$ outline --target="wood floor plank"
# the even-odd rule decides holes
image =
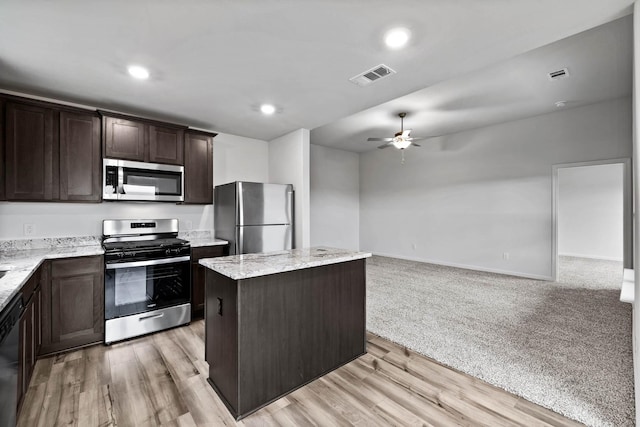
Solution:
[[[21,412],[18,418],[17,427],[31,427],[37,424],[43,409],[42,403],[44,402],[45,395],[47,388],[47,382],[41,382],[37,384],[31,384],[28,393],[27,393],[23,402]]]
[[[176,385],[172,378],[159,350],[155,346],[153,341],[148,340],[132,347],[137,358],[140,368],[143,384],[149,396],[152,407],[153,415],[154,419],[164,424],[176,419],[188,412],[186,406]]]
[[[386,426],[391,425],[460,426],[543,426],[574,427],[580,424],[477,379],[449,368],[373,334],[367,334],[367,354],[278,400],[238,422],[234,420],[219,397],[207,382],[208,365],[204,359],[204,322],[198,321],[184,327],[108,346],[99,345],[38,361],[18,422],[18,427],[66,425],[113,427],[145,426],[204,427],[245,426]]]

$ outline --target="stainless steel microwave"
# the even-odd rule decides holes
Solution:
[[[112,159],[103,159],[103,200],[132,201],[151,201],[184,202],[184,166],[158,164]]]

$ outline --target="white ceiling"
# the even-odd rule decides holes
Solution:
[[[467,83],[447,96],[439,89],[440,97],[426,104],[443,114],[463,108],[469,121],[473,109],[481,119],[488,105],[522,104],[522,94],[501,93],[498,79],[486,78],[479,87],[478,81],[489,66],[631,13],[632,0],[538,0],[534,1],[476,0],[359,0],[241,0],[233,1],[179,0],[0,0],[0,88],[164,119],[221,132],[267,140],[300,128],[314,129],[410,93],[464,76],[472,76]],[[383,136],[394,130],[398,123],[382,116],[372,125],[340,123],[312,132],[313,142],[357,150],[369,148],[350,139],[375,131]],[[382,62],[398,73],[363,89],[351,83],[347,79]],[[392,52],[382,45],[382,32],[398,24],[410,28],[413,36],[407,49]],[[135,81],[126,74],[126,67],[133,62],[149,67],[152,77],[147,82]],[[269,118],[256,110],[262,102],[273,102],[280,111]],[[504,77],[516,85],[530,85],[519,80],[519,68],[512,68]],[[392,105],[393,111],[408,109],[419,119],[417,106]],[[567,65],[560,51],[553,65]],[[523,58],[520,67],[538,67]],[[423,128],[435,134],[450,128]],[[600,48],[603,54],[615,55],[606,46]],[[540,94],[534,88],[528,95],[536,99]],[[346,142],[341,127],[351,131]],[[582,78],[583,69],[576,69],[576,80]],[[469,73],[480,69],[479,78]],[[578,93],[571,99],[582,102]],[[549,63],[539,69],[546,73]],[[416,128],[407,117],[407,126]]]
[[[633,21],[630,15],[471,73],[441,82],[312,130],[311,143],[360,152],[375,149],[382,142],[367,142],[367,137],[389,137],[400,129],[399,111],[408,113],[404,121],[405,129],[412,129],[412,136],[438,136],[556,111],[556,101],[566,101],[566,108],[572,108],[605,100],[631,95],[632,84],[633,32]],[[547,77],[547,73],[567,67],[569,78],[553,81]]]

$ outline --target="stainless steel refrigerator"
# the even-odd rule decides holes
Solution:
[[[230,245],[229,254],[239,254],[267,252],[293,248],[294,218],[294,192],[292,184],[268,184],[238,181],[214,187],[214,227],[216,237],[229,241]]]

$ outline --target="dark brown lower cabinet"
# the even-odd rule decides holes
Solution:
[[[43,284],[42,337],[42,345],[41,354],[48,354],[67,350],[103,341],[104,337],[104,265],[103,256],[89,256],[48,261],[45,274],[49,279]]]
[[[206,270],[205,358],[209,365],[209,381],[235,418],[242,418],[273,401],[364,354],[366,350],[365,307],[365,259],[357,260],[239,280],[233,280],[210,269]]]
[[[191,261],[192,265],[191,272],[191,305],[192,319],[201,318],[204,316],[205,299],[205,272],[206,268],[198,263],[199,259],[218,257],[228,255],[228,245],[219,245],[215,246],[193,247],[191,253]]]
[[[29,384],[35,365],[41,341],[41,289],[40,270],[38,270],[31,277],[23,287],[22,292],[24,308],[19,321],[19,331],[20,335],[19,344],[18,394],[18,408],[20,408],[23,398],[27,391]]]

